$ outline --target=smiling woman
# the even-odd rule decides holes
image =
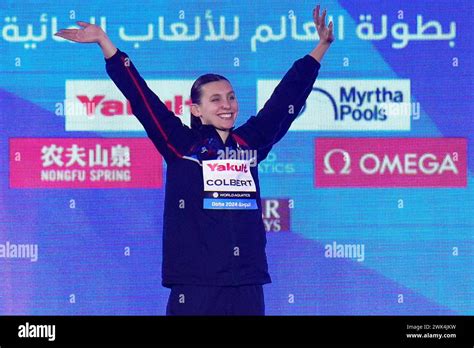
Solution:
[[[265,308],[262,284],[271,283],[266,256],[266,234],[262,218],[262,209],[257,164],[266,158],[270,150],[286,133],[302,109],[318,75],[321,60],[334,39],[332,22],[325,26],[326,11],[319,15],[319,5],[313,10],[313,17],[320,39],[319,44],[308,54],[294,62],[261,110],[235,130],[234,125],[239,112],[239,105],[231,83],[222,75],[208,74],[199,77],[191,88],[192,128],[185,126],[148,86],[126,53],[118,50],[99,26],[83,22],[77,22],[83,28],[62,30],[54,35],[82,43],[94,42],[99,44],[104,54],[107,73],[129,102],[134,114],[141,123],[155,146],[167,163],[167,175],[164,214],[162,284],[171,289],[166,311],[167,315],[265,315]],[[256,154],[254,156],[234,156],[238,153]]]
[[[204,124],[214,126],[224,142],[226,141],[229,130],[233,127],[238,114],[238,104],[236,96],[228,79],[218,74],[206,74],[199,77],[194,83],[191,89],[191,99],[193,104],[191,106],[191,128],[197,129]]]

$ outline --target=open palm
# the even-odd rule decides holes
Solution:
[[[90,43],[99,42],[101,38],[103,38],[104,34],[105,34],[101,27],[97,25],[81,21],[77,21],[77,24],[81,26],[84,29],[61,29],[56,33],[54,35],[58,36],[71,41],[83,43]]]
[[[318,4],[317,6],[313,11],[313,17],[318,33],[321,42],[326,43],[331,43],[334,41],[333,26],[333,22],[331,21],[327,27],[325,23],[326,19],[326,10],[325,8],[321,16],[320,15],[320,7]]]

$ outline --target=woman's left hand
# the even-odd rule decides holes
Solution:
[[[320,43],[326,44],[330,44],[334,41],[333,26],[332,20],[327,27],[325,24],[326,16],[326,8],[320,17],[320,5],[317,5],[315,9],[313,9],[313,17],[317,30],[320,39]]]

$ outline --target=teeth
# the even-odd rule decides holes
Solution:
[[[222,114],[218,115],[219,117],[224,118],[231,118],[232,116],[232,114],[230,113],[226,114]]]

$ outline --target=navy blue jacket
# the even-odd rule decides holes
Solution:
[[[317,77],[320,65],[313,57],[307,55],[295,62],[278,85],[270,98],[256,116],[252,116],[240,127],[231,129],[230,135],[224,143],[213,126],[204,125],[197,129],[192,129],[183,124],[164,104],[147,85],[125,52],[118,50],[113,56],[105,60],[107,73],[130,103],[134,114],[140,121],[154,145],[164,158],[167,164],[164,214],[162,284],[167,287],[177,284],[228,286],[251,284],[263,284],[271,282],[265,253],[266,235],[263,223],[257,165],[250,168],[257,190],[257,210],[223,210],[203,209],[203,185],[202,160],[217,159],[217,150],[232,149],[257,150],[259,162],[264,159],[272,147],[287,131],[303,107]]]

